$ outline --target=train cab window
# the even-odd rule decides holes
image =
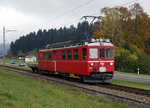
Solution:
[[[98,49],[96,48],[90,48],[89,51],[89,58],[95,59],[98,58]]]
[[[112,57],[113,59],[113,48],[107,48],[106,51],[106,57],[111,59]]]
[[[47,52],[44,52],[44,60],[47,60]]]
[[[52,52],[48,52],[48,59],[51,60],[52,58]]]
[[[105,52],[104,48],[100,48],[100,58],[104,58],[105,56]]]
[[[78,60],[78,49],[74,49],[73,52],[74,60]]]
[[[67,59],[70,60],[71,60],[71,50],[67,50]]]
[[[66,50],[62,51],[62,60],[63,60],[67,59],[65,58],[66,56],[65,51]]]
[[[82,59],[85,60],[86,60],[87,53],[87,49],[85,48],[83,48],[82,51]]]

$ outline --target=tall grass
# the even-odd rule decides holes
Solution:
[[[0,69],[0,108],[128,108],[128,106],[120,103],[112,102],[102,97],[92,96],[88,94],[81,92],[75,89],[71,89],[67,87],[63,86],[60,86],[51,84],[37,80],[24,76],[12,73],[7,72],[4,70]]]

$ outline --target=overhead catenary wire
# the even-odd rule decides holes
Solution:
[[[68,25],[71,24],[75,23],[76,22],[80,21],[80,19],[75,19],[75,20],[68,22],[64,24],[59,25],[55,28],[60,27],[62,27],[63,25],[63,27]]]
[[[80,18],[81,19],[77,19],[62,25],[56,26],[58,27],[63,26],[67,26],[65,25],[71,24],[80,20],[82,19]],[[123,6],[131,4],[136,2],[140,0],[134,0],[120,5],[118,6]],[[100,12],[96,12],[96,13],[89,15],[91,16],[95,15],[100,14]],[[94,0],[90,0],[92,1],[88,1],[87,3],[84,4],[88,4]],[[73,9],[72,10],[73,10],[77,8],[79,7],[77,7]],[[78,6],[81,7],[83,5]],[[66,14],[62,15],[65,16],[65,15]],[[71,12],[71,9],[70,11]],[[67,12],[66,13],[67,15]],[[61,16],[60,15],[60,17],[61,17]],[[68,11],[68,12],[69,12],[69,11]]]
[[[68,11],[53,18],[45,21],[39,24],[35,25],[31,27],[26,28],[20,31],[24,31],[29,29],[34,28],[38,26],[39,26],[49,23],[47,22],[51,22],[58,19],[71,13],[74,11],[76,11],[76,10],[81,8],[89,4],[95,0],[90,0],[86,2]],[[75,19],[77,20],[74,20],[65,24],[61,24],[58,26],[57,27],[65,26],[73,23],[79,21],[79,19]],[[138,1],[139,0],[135,0],[119,5],[120,6],[128,5]],[[91,15],[96,15],[101,13],[99,12],[95,13]],[[18,31],[20,32],[19,29]]]
[[[34,26],[33,27],[35,27],[43,25],[53,21],[62,17],[71,13],[76,10],[81,8],[89,4],[95,0],[90,0],[86,2],[70,10],[55,17],[47,20],[41,23]],[[30,28],[27,28],[23,30],[20,31],[22,31],[32,28],[32,27],[28,27]]]
[[[140,0],[134,0],[129,2],[128,2],[121,5],[119,6],[123,6],[131,4],[136,2]]]

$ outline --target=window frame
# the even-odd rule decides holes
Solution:
[[[106,58],[111,59],[115,58],[114,57],[114,49],[112,48],[106,48]],[[112,49],[112,53],[110,54],[112,54],[112,58],[108,58],[108,54],[107,56],[108,52],[107,53],[108,49]]]
[[[67,51],[67,60],[72,60],[72,51],[73,50],[69,49]],[[68,52],[69,50],[69,54]],[[71,55],[70,56],[70,54],[71,54]]]
[[[47,60],[47,52],[43,52],[44,58],[43,56],[44,60]]]
[[[54,57],[54,59],[55,61],[59,59],[58,55],[59,57],[58,52],[59,51],[53,51]]]
[[[52,51],[48,52],[48,60],[52,60],[52,52],[50,52]]]
[[[105,48],[100,48],[99,52],[100,51],[99,57],[101,58],[106,58],[105,57],[105,53],[106,55]],[[103,57],[101,55],[101,49],[103,49]]]
[[[98,59],[99,58],[99,54],[98,50],[100,49],[97,48],[89,48],[89,58],[92,59]],[[92,57],[90,57],[90,53],[91,51],[90,50],[92,49],[96,49],[97,51],[97,57],[96,58]]]
[[[79,49],[74,49],[73,50],[73,60],[79,60]],[[75,50],[77,51],[77,54],[75,54]]]
[[[82,48],[82,60],[87,60],[87,48]],[[86,54],[85,54],[84,55],[83,49],[86,49],[85,53],[86,52]]]
[[[62,60],[66,60],[66,52],[67,51],[63,50],[61,52],[61,58]],[[64,56],[63,54],[64,51]],[[64,57],[64,58],[63,59],[63,57]]]

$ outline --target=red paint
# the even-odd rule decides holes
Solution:
[[[84,75],[90,75],[90,72],[93,72],[95,68],[96,72],[99,72],[99,68],[102,67],[106,67],[106,72],[112,72],[114,75],[114,57],[111,59],[106,58],[106,48],[113,48],[113,56],[114,54],[115,55],[114,51],[114,47],[112,46],[91,46],[85,45],[83,46],[66,48],[58,49],[47,49],[39,50],[39,65],[38,65],[40,70],[45,70],[55,72],[55,68],[56,68],[56,72],[73,73],[73,74]],[[89,56],[89,48],[98,48],[98,58],[96,59],[90,59]],[[87,53],[86,60],[82,60],[82,48],[86,48],[87,49]],[[74,60],[73,57],[73,49],[78,49],[78,60]],[[104,58],[100,58],[100,48],[104,48],[105,50],[105,56]],[[67,50],[71,50],[71,51],[72,57],[71,55],[71,60],[67,60]],[[65,50],[66,57],[66,60],[62,60],[62,50]],[[48,52],[52,52],[52,60],[49,60],[48,57]],[[56,51],[58,51],[58,60],[56,59],[55,54]],[[47,53],[47,57],[44,61],[44,53],[45,51]],[[113,63],[113,64],[111,67],[110,63]],[[93,66],[91,66],[91,63],[93,63]]]

